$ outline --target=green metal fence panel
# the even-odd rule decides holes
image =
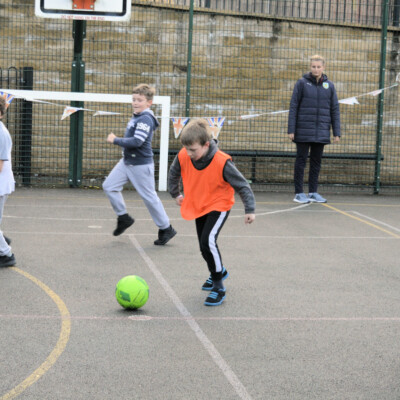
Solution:
[[[204,4],[194,1],[191,26],[190,3],[141,1],[133,2],[130,22],[87,21],[81,59],[85,63],[84,86],[86,92],[100,93],[129,94],[135,84],[146,82],[155,86],[159,96],[171,96],[171,116],[181,117],[226,118],[218,138],[221,149],[231,152],[237,165],[256,190],[275,188],[292,188],[295,146],[287,139],[287,112],[294,84],[309,69],[309,57],[319,53],[327,59],[326,74],[335,84],[340,99],[356,98],[360,104],[341,104],[342,138],[340,144],[326,146],[320,178],[321,184],[333,188],[367,188],[373,192],[376,185],[376,160],[380,161],[379,169],[380,190],[397,191],[400,187],[400,99],[396,79],[400,71],[400,54],[397,0],[389,0],[384,79],[385,85],[384,98],[379,112],[379,97],[368,94],[379,89],[381,73],[382,2],[350,1],[346,12],[338,3],[319,0],[310,2],[274,1],[257,3],[257,7],[240,12],[227,1]],[[74,53],[73,21],[41,19],[34,16],[34,1],[5,0],[0,6],[0,26],[2,58],[0,62],[1,88],[24,89],[23,68],[33,68],[33,90],[70,91]],[[32,103],[32,134],[28,141],[29,111],[24,111],[24,100],[13,100],[5,120],[14,139],[14,166],[18,183],[36,185],[70,185],[71,165],[78,157],[70,151],[70,119],[61,119],[65,103],[59,102],[55,105]],[[120,149],[105,142],[108,132],[122,135],[131,113],[130,104],[84,103],[86,109],[118,112],[122,115],[96,117],[83,110],[82,165],[77,169],[82,185],[99,187],[104,179],[121,155]],[[180,148],[180,141],[174,137],[171,123],[169,163]],[[381,111],[382,117],[380,156],[377,151],[378,115]],[[154,138],[155,161],[158,169],[159,131]],[[161,115],[160,106],[155,106],[155,114]],[[240,116],[259,115],[245,120]]]

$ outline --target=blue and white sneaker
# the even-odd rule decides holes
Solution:
[[[202,288],[202,290],[209,291],[211,291],[213,287],[213,283],[211,275],[209,277],[203,285]],[[222,281],[224,281],[229,275],[228,271],[223,266],[222,275]]]
[[[308,197],[311,202],[324,203],[328,202],[327,201],[327,200],[317,193],[316,192],[314,193],[309,193]]]
[[[298,203],[305,204],[310,203],[310,199],[307,197],[305,193],[297,193],[294,198],[293,201]]]
[[[213,288],[211,292],[204,302],[204,305],[209,306],[217,306],[221,304],[225,298],[226,291],[225,289],[221,289]]]

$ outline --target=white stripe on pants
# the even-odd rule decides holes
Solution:
[[[115,213],[119,216],[127,213],[125,201],[122,195],[123,187],[129,180],[144,202],[153,220],[159,229],[166,229],[171,225],[162,203],[155,190],[154,171],[154,164],[136,165],[126,165],[122,158],[115,166],[106,179],[103,184],[103,189],[110,201]]]

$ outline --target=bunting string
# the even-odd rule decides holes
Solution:
[[[183,117],[179,116],[170,117],[174,131],[175,138],[178,139],[184,127],[189,121],[190,119],[201,118],[206,119],[210,126],[214,138],[218,138],[221,130],[225,122],[231,124],[250,119],[258,118],[262,116],[283,114],[289,112],[289,110],[280,110],[276,111],[241,115],[235,118],[228,120],[224,117]],[[60,120],[64,120],[73,114],[80,111],[92,112],[94,117],[97,116],[109,116],[122,115],[122,113],[99,110],[95,110],[58,104],[37,99],[27,96],[21,96],[13,93],[13,90],[5,89],[0,89],[0,96],[6,100],[7,109],[14,98],[19,98],[28,101],[51,105],[61,107],[63,107],[63,113]],[[339,104],[352,105],[356,105],[360,104],[358,98],[369,96],[377,96],[386,90],[392,89],[400,85],[400,72],[396,77],[396,83],[390,86],[369,92],[339,100]]]

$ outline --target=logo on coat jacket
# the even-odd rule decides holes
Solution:
[[[328,82],[324,82],[323,84],[323,88],[328,89],[329,89],[329,83]]]
[[[137,124],[137,130],[139,130],[149,133],[150,131],[150,126],[144,123],[141,122]]]

